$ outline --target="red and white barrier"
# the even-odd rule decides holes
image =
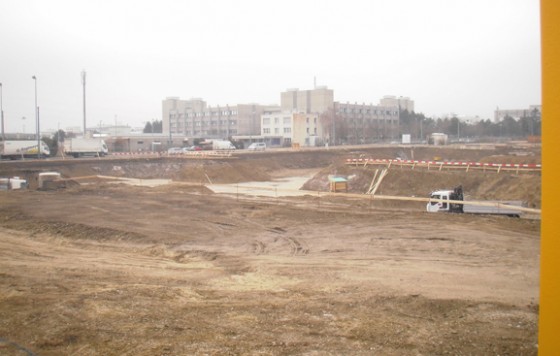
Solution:
[[[452,161],[436,161],[414,160],[383,159],[354,158],[350,158],[346,160],[346,164],[418,164],[444,166],[484,167],[520,168],[540,169],[542,168],[541,164],[523,164],[501,163],[491,163]]]

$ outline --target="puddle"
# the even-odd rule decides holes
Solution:
[[[114,179],[113,183],[122,183],[135,186],[151,187],[155,187],[165,185],[172,183],[172,180],[168,179],[145,179],[129,178],[117,177],[99,176],[97,177],[109,179]]]
[[[299,190],[312,176],[300,176],[296,177],[291,177],[283,178],[268,182],[248,182],[232,184],[212,184],[206,186],[210,189],[215,193],[236,194],[242,194],[256,196],[268,196],[272,197],[281,196],[302,196],[312,194],[309,191]]]
[[[267,196],[271,197],[290,196],[299,196],[308,195],[313,192],[298,190],[313,176],[296,176],[276,179],[272,181],[264,182],[249,182],[230,184],[209,184],[205,186],[215,193],[232,194],[242,194],[256,196]],[[137,186],[150,187],[154,187],[171,184],[173,180],[167,179],[141,179],[103,176],[98,177],[114,180],[113,183],[122,183]]]

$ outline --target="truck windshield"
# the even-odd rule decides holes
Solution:
[[[431,198],[434,199],[441,199],[441,196],[439,195],[432,195]],[[430,204],[432,205],[436,205],[439,203],[436,201],[431,201]]]

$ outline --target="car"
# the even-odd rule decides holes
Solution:
[[[263,150],[263,152],[266,148],[266,144],[263,142],[256,142],[249,145],[248,150],[259,151],[259,150]]]
[[[167,154],[179,154],[183,152],[181,147],[173,147],[169,148],[167,152],[169,153]]]
[[[182,150],[184,152],[196,151],[200,151],[203,149],[199,146],[193,145],[195,146],[183,147]]]

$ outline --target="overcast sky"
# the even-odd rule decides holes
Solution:
[[[35,126],[33,74],[37,76],[38,94],[42,130],[83,125],[81,71],[87,71],[86,99],[88,127],[118,123],[139,126],[152,119],[161,119],[161,101],[168,96],[204,99],[210,106],[247,103],[280,104],[280,92],[289,88],[312,89],[315,78],[318,85],[325,85],[334,90],[335,101],[377,104],[384,95],[406,96],[415,101],[415,110],[431,117],[451,113],[492,119],[496,107],[503,109],[525,108],[541,102],[539,0],[323,0],[317,1],[295,0],[272,1],[254,0],[160,0],[156,1],[2,0],[0,4],[0,76],[6,132],[31,132]]]

